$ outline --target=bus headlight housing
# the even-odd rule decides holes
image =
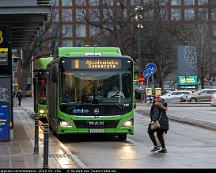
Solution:
[[[46,113],[47,115],[48,111],[47,109],[42,109],[38,111],[40,112],[38,113],[42,114]]]
[[[133,120],[129,120],[123,123],[124,128],[125,127],[131,127],[133,124]]]
[[[60,121],[60,126],[65,127],[72,127],[72,126],[69,122],[65,121]]]

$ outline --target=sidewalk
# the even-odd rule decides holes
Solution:
[[[24,107],[14,107],[14,126],[13,128],[10,142],[0,142],[0,169],[7,168],[29,168],[42,169],[43,165],[43,132],[40,128],[39,133],[39,154],[34,154],[34,121],[24,109],[33,110],[31,99],[23,99],[22,106]],[[48,161],[49,168],[80,168],[80,166],[75,162],[73,154],[65,148],[63,144],[57,139],[53,136],[51,131],[49,137],[49,163]]]

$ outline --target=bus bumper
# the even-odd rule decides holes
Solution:
[[[114,134],[112,135],[119,134],[129,134],[133,135],[134,133],[134,128],[132,127],[113,128],[104,128],[106,129],[101,128],[95,129],[97,128],[80,128],[64,127],[58,126],[57,133],[58,134]]]

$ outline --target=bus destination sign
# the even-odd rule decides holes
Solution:
[[[121,62],[120,60],[108,59],[84,59],[86,60],[82,59],[74,59],[76,60],[72,60],[72,68],[75,69],[93,69],[91,70],[98,69],[105,69],[103,70],[112,69],[121,69]]]

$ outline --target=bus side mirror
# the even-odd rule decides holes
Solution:
[[[56,83],[58,80],[59,68],[58,64],[54,64],[52,65],[51,74],[51,78],[54,83]]]

